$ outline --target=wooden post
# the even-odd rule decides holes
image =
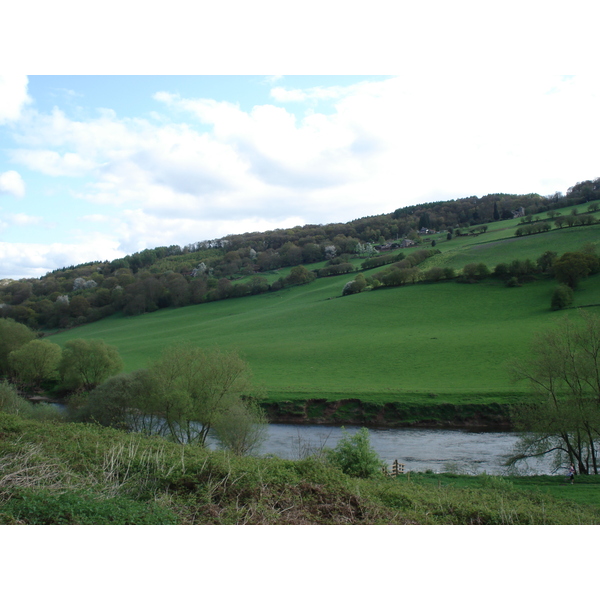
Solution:
[[[401,463],[396,459],[393,463],[391,469],[391,476],[397,477],[400,474],[404,474],[405,464]]]

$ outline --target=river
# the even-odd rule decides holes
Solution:
[[[504,463],[509,456],[514,453],[514,446],[519,437],[514,432],[500,432],[434,429],[391,428],[387,429],[369,429],[371,444],[383,461],[390,465],[396,460],[404,464],[407,471],[455,472],[469,474],[485,473],[498,475],[508,473]],[[282,458],[297,459],[323,447],[334,448],[343,433],[341,427],[316,425],[288,425],[270,424],[268,428],[268,438],[255,454],[262,455],[272,454]],[[519,472],[525,474],[552,474],[551,459],[540,460],[530,459],[518,467]],[[346,426],[346,431],[353,436],[361,427]],[[211,446],[216,445],[213,439]]]
[[[505,431],[501,432],[437,429],[405,428],[369,428],[371,445],[385,463],[390,465],[396,460],[405,465],[405,471],[415,471],[452,472],[468,474],[484,473],[498,475],[508,473],[504,463],[514,452],[514,447],[519,438],[518,434]],[[267,439],[254,454],[259,455],[273,455],[288,459],[300,459],[323,448],[333,448],[342,437],[344,431],[338,426],[269,424]],[[553,470],[550,457],[543,459],[529,459],[518,464],[517,471],[523,474],[551,474]],[[359,426],[346,426],[345,430],[351,435],[360,430]],[[208,441],[210,447],[216,448],[218,444],[210,435]]]

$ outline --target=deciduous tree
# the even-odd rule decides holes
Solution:
[[[76,339],[66,342],[59,366],[59,371],[64,384],[71,390],[80,389],[91,390],[109,377],[119,372],[123,367],[122,361],[116,348],[107,344],[102,340],[92,340]]]
[[[181,345],[167,348],[162,355],[150,368],[153,406],[166,419],[172,439],[181,443],[190,442],[205,445],[208,433],[219,423],[222,428],[227,414],[252,394],[251,374],[247,365],[236,352],[227,352],[216,350],[209,352],[191,345]]]
[[[577,323],[565,317],[554,329],[540,333],[534,338],[528,358],[514,361],[510,367],[514,380],[525,380],[529,382],[533,396],[537,401],[531,406],[522,408],[516,415],[516,421],[523,430],[530,433],[523,436],[518,455],[512,458],[512,462],[529,457],[553,453],[557,454],[557,465],[573,462],[577,465],[580,473],[598,473],[598,445],[600,441],[600,317],[581,311]]]
[[[551,302],[551,310],[560,310],[565,308],[569,306],[573,303],[574,298],[573,291],[570,287],[565,285],[556,287],[552,295]]]
[[[600,267],[600,261],[596,256],[580,252],[567,252],[553,262],[553,271],[556,278],[559,282],[569,286],[574,290],[582,279],[593,273],[597,273]]]
[[[12,319],[0,319],[0,375],[6,376],[10,373],[9,356],[10,353],[18,349],[27,343],[35,339],[36,334],[24,324],[18,323]]]
[[[240,456],[250,453],[258,448],[267,438],[267,428],[268,422],[264,412],[257,402],[247,401],[233,403],[214,423],[214,430],[221,446]]]
[[[24,383],[34,386],[39,386],[43,380],[48,379],[56,375],[61,358],[61,348],[56,344],[43,340],[32,340],[9,354],[9,363],[19,379]]]

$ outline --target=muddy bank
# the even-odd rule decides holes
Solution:
[[[355,399],[328,401],[323,399],[279,402],[265,402],[263,406],[271,423],[284,424],[358,425],[373,427],[411,427],[476,428],[500,430],[511,430],[510,406],[498,403],[480,404],[448,404],[444,403],[427,405],[402,403],[375,404]]]

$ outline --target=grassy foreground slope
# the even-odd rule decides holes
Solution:
[[[600,524],[599,476],[588,476],[583,485],[564,486],[563,478],[523,478],[414,474],[391,478],[380,475],[368,480],[351,477],[316,457],[295,461],[273,458],[237,457],[221,451],[210,451],[194,445],[178,445],[158,437],[147,437],[92,425],[43,423],[25,420],[12,415],[0,414],[0,524],[411,524]],[[550,494],[548,490],[563,490],[563,494]]]

